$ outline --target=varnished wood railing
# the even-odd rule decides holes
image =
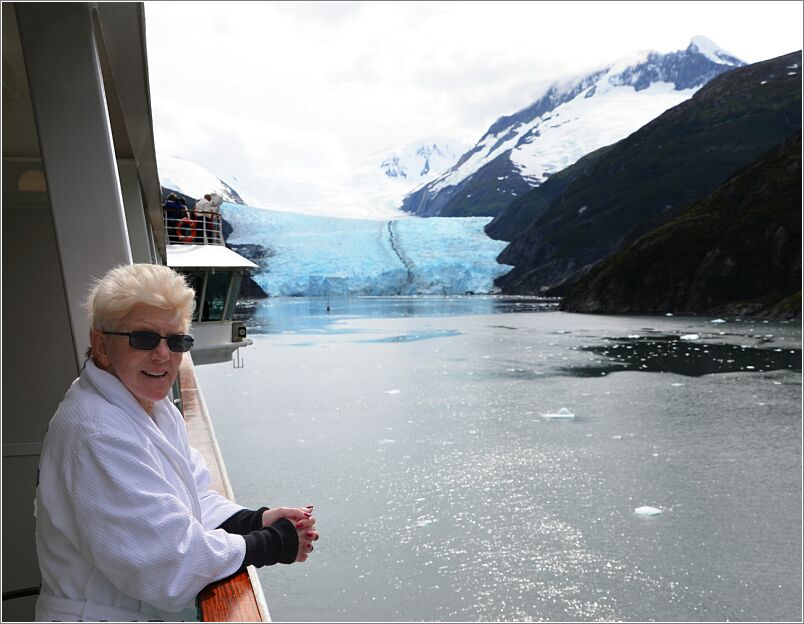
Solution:
[[[199,604],[202,621],[231,622],[249,622],[270,621],[256,574],[252,572],[242,572],[208,585],[199,595]],[[211,477],[211,488],[229,498],[234,499],[220,456],[203,399],[199,391],[191,357],[185,356],[181,365],[179,376],[181,391],[182,409],[187,427],[190,444],[201,452],[207,464]]]

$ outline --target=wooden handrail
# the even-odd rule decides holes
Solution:
[[[198,602],[201,614],[201,621],[230,622],[250,622],[271,621],[266,609],[264,614],[256,593],[254,583],[259,581],[247,572],[243,571],[209,585],[200,593]],[[234,498],[229,487],[207,416],[203,400],[200,394],[191,358],[188,353],[183,359],[179,372],[180,388],[183,412],[191,446],[199,450],[205,459],[211,475],[211,489],[231,499]]]

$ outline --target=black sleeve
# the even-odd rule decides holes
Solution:
[[[255,511],[247,509],[242,509],[231,516],[218,527],[229,533],[244,535],[262,528],[262,513],[270,508],[262,507]]]
[[[296,560],[299,544],[298,535],[294,523],[287,518],[283,518],[266,527],[244,534],[246,550],[243,566],[253,565],[257,567],[279,563],[290,564]]]

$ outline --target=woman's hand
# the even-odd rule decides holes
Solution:
[[[312,514],[313,506],[310,505],[304,508],[296,508],[280,507],[267,510],[263,513],[262,520],[263,526],[268,526],[280,519],[286,518],[293,522],[298,534],[299,548],[296,560],[298,562],[305,562],[313,548],[312,542],[318,540],[320,536],[314,528],[316,521]]]

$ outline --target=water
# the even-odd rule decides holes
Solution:
[[[340,300],[311,300],[273,300],[256,308],[250,323],[255,344],[242,352],[247,367],[234,371],[230,364],[206,365],[197,370],[238,501],[247,506],[314,504],[322,537],[308,563],[261,569],[260,575],[273,618],[279,621],[492,621],[689,620],[793,621],[801,619],[801,331],[799,323],[764,323],[744,320],[712,325],[707,318],[609,317],[543,311],[551,306],[526,299],[469,298]],[[660,509],[658,516],[634,514],[643,505]],[[565,406],[575,418],[546,419]]]

